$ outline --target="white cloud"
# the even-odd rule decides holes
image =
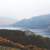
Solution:
[[[34,1],[33,6],[33,15],[41,15],[50,14],[50,0],[38,0],[36,1],[32,0]]]
[[[0,0],[0,16],[17,16],[13,18],[16,18],[16,20],[20,20],[24,18],[29,18],[33,16],[41,15],[50,14],[50,0]]]

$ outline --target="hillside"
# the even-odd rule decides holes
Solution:
[[[16,43],[17,42],[24,45],[31,45],[29,44],[35,45],[39,47],[45,48],[49,48],[50,50],[50,39],[46,37],[43,37],[39,35],[35,35],[35,34],[27,36],[25,35],[25,31],[15,30],[6,30],[2,29],[1,31],[0,29],[0,36],[1,36],[8,39],[9,40],[10,40]]]

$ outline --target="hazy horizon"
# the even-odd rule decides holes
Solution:
[[[50,14],[50,0],[0,0],[0,24],[8,24],[15,23],[15,22],[23,19],[26,18],[26,19],[29,18],[36,16],[42,15],[46,15]]]

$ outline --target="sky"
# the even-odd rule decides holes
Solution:
[[[40,15],[43,15],[50,14],[50,0],[0,0],[0,24],[11,24],[18,21],[23,19],[26,18],[26,19],[29,18]]]

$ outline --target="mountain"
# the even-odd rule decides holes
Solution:
[[[42,16],[36,16],[36,17],[33,17],[29,19],[24,19],[20,21],[15,23],[15,24],[13,24],[13,27],[22,27],[22,28],[26,28],[26,29],[37,29],[39,33],[42,30],[42,32],[41,33],[49,35],[50,34],[50,22],[49,22],[50,21],[50,15],[42,15]],[[39,29],[39,30],[38,29]],[[48,29],[49,29],[49,30]],[[33,30],[34,31],[34,30]]]
[[[11,25],[9,25],[1,26],[2,29],[2,27],[7,29],[10,28],[10,29],[14,29],[15,28],[16,30],[19,26],[20,30],[25,30],[32,29],[33,32],[38,32],[40,34],[44,34],[42,35],[46,34],[50,34],[50,21],[49,23],[50,19],[50,15],[41,15],[43,16],[39,16],[33,17],[29,19],[24,19],[15,23]],[[36,30],[33,30],[34,29]],[[8,28],[7,28],[7,27],[8,27]],[[12,28],[12,27],[13,27],[13,28]]]
[[[47,29],[48,28],[48,24],[50,17],[50,15],[46,15],[42,16],[33,17],[30,19],[24,19],[14,24],[13,26],[15,27],[19,26],[18,27],[30,28],[33,29],[37,28],[35,29]]]

